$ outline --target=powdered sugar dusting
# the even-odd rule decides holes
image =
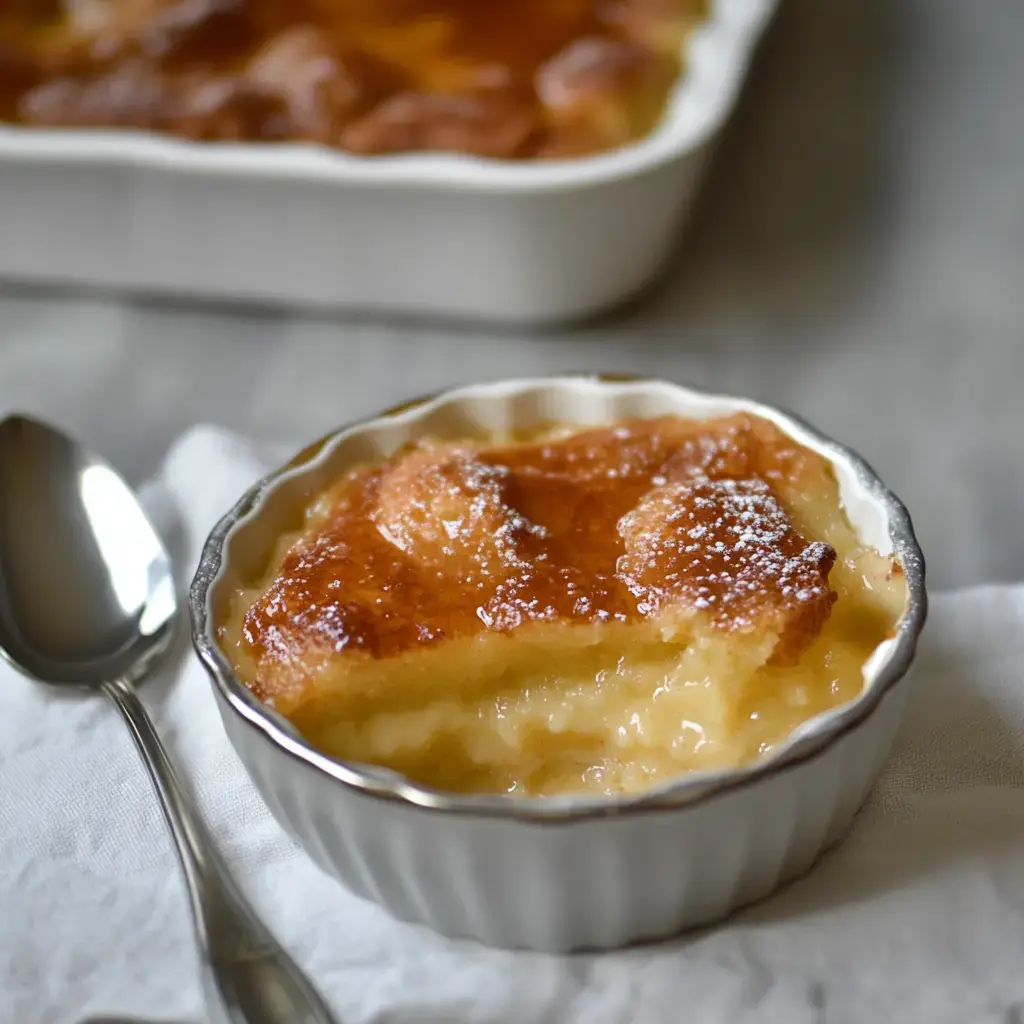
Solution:
[[[520,539],[527,534],[543,537],[543,527],[530,522],[506,500],[505,489],[510,475],[507,468],[482,462],[469,450],[456,446],[424,446],[408,454],[383,480],[371,518],[383,538],[424,567],[435,566],[469,584],[481,578],[502,577],[523,565],[517,551]]]
[[[750,628],[767,614],[799,604],[823,602],[826,610],[832,599],[827,577],[836,554],[824,543],[806,541],[798,534],[770,486],[762,479],[713,479],[696,472],[690,481],[655,487],[617,523],[626,551],[618,560],[617,569],[645,614],[653,614],[669,603],[690,602],[696,610],[707,612],[716,624],[742,629]]]

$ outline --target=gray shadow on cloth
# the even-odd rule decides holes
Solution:
[[[919,805],[947,793],[970,794],[971,790],[1015,789],[1024,791],[1024,732],[1015,728],[985,694],[963,684],[971,678],[973,663],[959,658],[955,650],[941,648],[941,641],[928,649],[917,669],[907,716],[882,776],[865,808],[859,813],[848,836],[805,874],[769,899],[738,914],[736,921],[763,923],[823,913],[900,889],[909,883],[987,854],[1024,848],[1024,814],[1000,813],[976,817],[954,814],[929,826],[926,842],[900,843],[900,827],[905,822],[909,831],[923,815]],[[846,854],[855,857],[857,846],[869,830],[885,820],[892,840],[883,844],[872,843],[871,865],[859,860],[856,872],[845,872]],[[926,759],[930,768],[925,779],[914,769]],[[1018,898],[1024,910],[1024,891]]]

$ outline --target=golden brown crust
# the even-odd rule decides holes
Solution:
[[[551,128],[542,156],[563,157],[594,152],[613,147],[621,140],[641,137],[649,132],[657,121],[678,66],[675,60],[655,54],[642,44],[626,40],[590,37],[575,41],[540,68],[537,75],[537,92]]]
[[[677,74],[685,36],[705,12],[706,0],[506,0],[499,6],[468,0],[80,0],[74,4],[17,1],[0,12],[0,118],[33,125],[144,128],[203,140],[307,140],[366,154],[418,150],[458,151],[499,158],[578,155],[620,146],[649,132],[659,116]]]
[[[777,658],[795,658],[822,629],[835,596],[827,581],[836,553],[826,545],[803,537],[792,521],[783,495],[809,471],[824,472],[824,460],[796,446],[767,421],[740,415],[708,424],[673,418],[627,422],[538,443],[491,446],[423,443],[378,464],[355,469],[322,499],[320,510],[285,557],[270,585],[244,616],[244,639],[256,664],[297,663],[309,649],[343,657],[354,651],[380,659],[486,632],[511,633],[529,623],[601,624],[672,615],[702,617],[713,629],[767,632],[778,636]]]
[[[340,136],[342,146],[353,153],[368,154],[432,149],[494,157],[517,157],[526,154],[540,133],[541,125],[530,97],[506,88],[454,94],[406,91],[392,95],[345,129]]]

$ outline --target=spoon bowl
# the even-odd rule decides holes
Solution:
[[[7,659],[26,674],[49,684],[99,687],[114,678],[140,679],[169,644],[176,618],[177,602],[170,558],[132,491],[109,466],[62,434],[31,418],[15,415],[0,423],[0,594],[0,648]]]

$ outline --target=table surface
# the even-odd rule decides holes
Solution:
[[[201,308],[0,287],[0,410],[19,409],[52,418],[107,454],[134,482],[151,473],[171,440],[195,422],[213,420],[262,439],[300,443],[340,423],[402,398],[473,378],[573,369],[619,370],[671,377],[784,405],[860,451],[907,502],[918,526],[935,586],[1024,577],[1024,473],[1018,459],[1024,414],[1019,395],[1024,366],[1024,66],[1017,57],[1024,30],[1024,5],[1000,0],[784,0],[681,247],[658,288],[631,309],[577,329],[538,333],[431,325],[389,325],[249,310]]]

